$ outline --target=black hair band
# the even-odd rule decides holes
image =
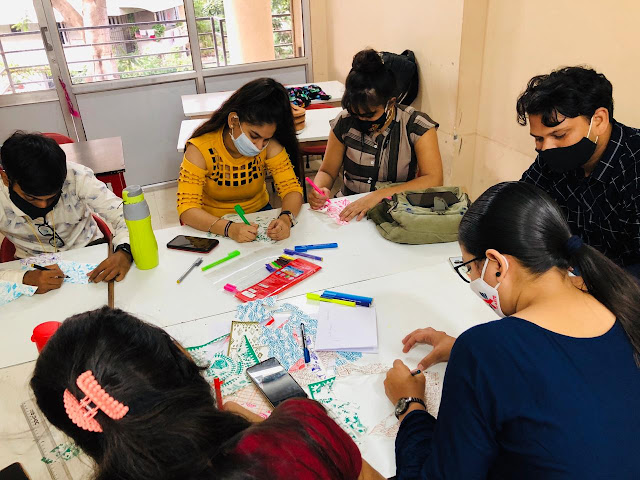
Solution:
[[[567,241],[565,247],[567,253],[569,257],[572,257],[584,244],[583,240],[578,235],[572,235]]]
[[[224,237],[229,237],[229,231],[230,225],[234,222],[230,221],[229,220],[225,227],[224,232]]]

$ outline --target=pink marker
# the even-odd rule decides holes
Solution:
[[[328,198],[324,193],[324,192],[319,189],[309,177],[305,177],[306,182],[319,194],[324,197],[328,199]]]
[[[222,288],[227,291],[233,293],[234,293],[237,291],[237,287],[231,284],[227,284]]]

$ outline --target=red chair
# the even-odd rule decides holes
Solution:
[[[15,246],[9,239],[5,237],[0,247],[0,263],[3,263],[15,260]],[[112,234],[108,226],[104,220],[98,216],[92,213],[93,218],[96,222],[99,229],[106,239],[112,239]]]
[[[74,143],[74,140],[62,134],[57,133],[53,133],[47,132],[48,133],[43,133],[42,135],[55,140],[58,145],[66,144],[70,143]]]

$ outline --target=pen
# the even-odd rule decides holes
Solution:
[[[306,252],[307,250],[322,249],[332,248],[336,248],[338,247],[338,243],[327,243],[325,244],[317,244],[303,245],[295,246],[294,249],[297,252]]]
[[[296,255],[301,257],[308,258],[313,260],[322,261],[323,259],[322,257],[313,255],[306,253],[288,249],[284,249],[284,253],[288,254],[289,255]]]
[[[319,194],[324,197],[328,200],[328,198],[319,188],[309,177],[305,177],[306,182]]]
[[[309,363],[310,361],[310,354],[308,349],[307,346],[306,338],[304,328],[304,324],[302,323],[300,324],[302,337],[303,350],[303,354],[305,363]]]
[[[227,256],[212,263],[208,265],[207,265],[200,270],[205,271],[211,268],[227,261],[239,255],[240,255],[240,251],[236,250],[230,252]]]
[[[246,219],[244,210],[242,208],[239,204],[234,206],[234,209],[239,216],[246,225],[250,225],[250,222]]]
[[[416,370],[411,372],[411,375],[414,376],[423,372],[419,369]]]
[[[346,306],[356,307],[356,303],[353,301],[348,301],[336,299],[332,299],[321,297],[320,295],[312,293],[307,293],[306,298],[311,300],[315,300],[338,304]]]
[[[39,265],[37,264],[31,264],[32,267],[38,270],[43,271],[48,271],[51,270],[47,268]],[[64,275],[64,277],[55,277],[58,278],[71,278],[67,275]]]
[[[203,262],[203,258],[199,256],[196,260],[189,268],[177,281],[178,285],[179,284],[190,274],[192,270],[198,266]]]

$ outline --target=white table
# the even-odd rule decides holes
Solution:
[[[459,249],[456,243],[430,245],[401,245],[387,241],[378,234],[373,223],[369,221],[353,222],[340,227],[322,213],[312,211],[305,204],[290,238],[273,244],[261,243],[238,244],[230,239],[220,238],[220,245],[204,257],[204,265],[223,257],[230,251],[237,249],[243,253],[226,264],[241,264],[246,256],[259,250],[279,256],[283,249],[303,244],[339,242],[339,249],[323,250],[322,270],[283,293],[280,298],[288,298],[315,290],[335,288],[356,282],[389,275],[432,264],[450,256],[459,256]],[[175,227],[155,232],[159,247],[160,265],[152,270],[138,270],[134,265],[124,280],[115,284],[115,305],[157,325],[164,327],[235,310],[240,301],[220,289],[213,289],[212,285],[219,277],[222,266],[204,273],[196,269],[181,285],[176,283],[177,278],[193,263],[197,255],[187,252],[166,249],[166,244],[178,234],[202,236],[202,232],[186,227]],[[38,356],[35,347],[30,341],[33,328],[40,323],[49,320],[61,321],[74,314],[97,308],[107,303],[106,283],[84,285],[64,284],[61,289],[33,297],[22,297],[0,308],[0,368],[33,360]],[[62,253],[64,260],[99,263],[106,255],[106,245],[99,245]],[[17,261],[0,264],[0,268],[19,268]],[[280,210],[259,213],[275,217]],[[250,214],[246,216],[250,220],[258,214]]]
[[[298,139],[300,143],[328,140],[330,129],[329,121],[335,118],[342,110],[339,106],[332,108],[312,109],[306,111],[305,118],[305,127],[301,130],[297,132]],[[200,125],[207,121],[206,119],[189,119],[181,122],[177,147],[177,151],[181,153],[184,152],[186,142]]]
[[[185,95],[181,96],[184,114],[186,117],[192,117],[210,115],[220,107],[235,91],[223,91],[201,94]],[[312,84],[320,86],[324,92],[332,97],[328,100],[313,100],[312,103],[339,103],[344,93],[344,83],[335,80],[324,82],[315,82],[303,84],[287,85],[287,87],[295,87],[311,85]]]
[[[279,297],[299,306],[309,313],[316,311],[319,304],[307,300],[304,293],[332,289],[373,297],[378,319],[379,354],[365,356],[364,362],[391,364],[396,357],[413,367],[429,351],[428,347],[421,346],[406,354],[401,352],[401,339],[412,329],[428,326],[456,335],[474,325],[496,318],[459,278],[448,263],[448,256],[460,255],[457,243],[412,246],[395,244],[382,239],[371,221],[354,222],[340,227],[321,213],[310,211],[305,204],[290,239],[274,244],[238,244],[228,239],[221,239],[220,245],[205,257],[205,264],[224,256],[235,248],[243,253],[226,264],[239,261],[256,251],[277,255],[296,244],[339,242],[339,249],[318,251],[324,258],[321,271],[286,291]],[[185,226],[156,231],[160,253],[160,265],[153,270],[140,271],[133,267],[123,282],[116,284],[115,305],[164,328],[187,346],[199,345],[228,331],[238,302],[233,296],[212,286],[224,274],[213,269],[207,274],[195,270],[180,286],[175,281],[195,259],[195,254],[168,250],[163,246],[177,234],[201,234]],[[29,339],[34,326],[45,320],[63,320],[72,314],[105,305],[107,296],[106,284],[88,285],[65,285],[59,290],[35,297],[19,299],[0,308],[0,433],[7,439],[0,450],[0,469],[16,461],[21,462],[33,478],[48,478],[19,407],[29,396],[28,383],[37,353]],[[363,457],[384,475],[391,476],[394,470],[393,438],[366,437],[361,446]],[[353,392],[353,401],[361,401],[364,396],[385,412],[391,412],[392,406],[383,397],[382,378],[379,374],[373,383]],[[101,261],[106,249],[103,245],[63,253],[65,259],[89,262]],[[277,215],[278,210],[247,215],[250,220],[257,215]],[[446,366],[438,365],[432,369],[442,374]],[[12,267],[10,262],[0,268]]]

